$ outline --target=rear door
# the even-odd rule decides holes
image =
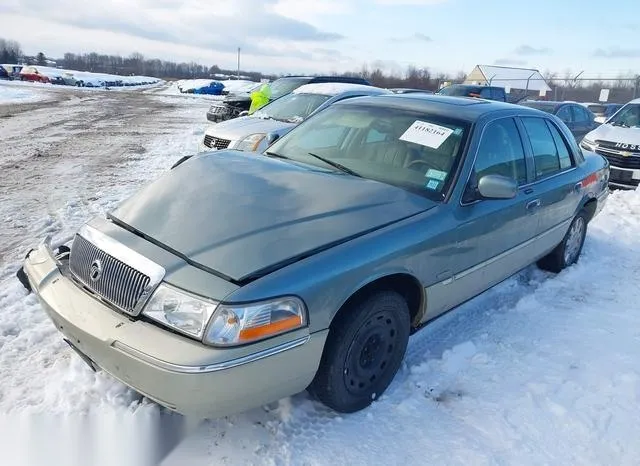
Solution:
[[[570,146],[563,134],[551,119],[543,117],[520,117],[526,135],[525,140],[533,159],[534,171],[534,182],[525,188],[534,192],[539,212],[539,221],[537,233],[539,246],[543,252],[547,252],[561,241],[580,201],[580,188],[571,172],[575,170],[576,164]]]

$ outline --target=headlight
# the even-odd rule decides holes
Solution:
[[[307,322],[305,305],[298,297],[285,297],[262,302],[239,305],[219,305],[208,327],[203,341],[207,344],[228,346],[254,342],[305,326]]]
[[[592,141],[585,138],[583,138],[580,145],[584,148],[588,150],[593,150],[596,146],[595,142]]]
[[[205,329],[218,304],[214,301],[192,295],[166,284],[161,284],[157,289],[145,307],[143,314],[148,317],[166,326],[188,335],[201,339]]]
[[[250,135],[240,141],[235,148],[235,149],[243,151],[251,151],[251,152],[255,151],[262,140],[266,137],[266,133],[257,133]]]

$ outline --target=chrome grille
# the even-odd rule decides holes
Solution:
[[[135,307],[150,283],[150,277],[144,274],[106,253],[81,236],[77,234],[72,245],[69,261],[69,267],[74,276],[90,290],[121,310],[130,314],[136,314]],[[91,277],[93,264],[100,263],[102,267],[100,276],[95,280]]]
[[[640,154],[636,154],[632,155],[624,156],[618,151],[615,151],[608,149],[597,147],[595,152],[607,158],[611,165],[629,169],[640,169]]]
[[[217,138],[213,136],[209,135],[205,135],[204,140],[204,144],[206,147],[218,149],[226,149],[229,145],[231,141],[229,140]]]

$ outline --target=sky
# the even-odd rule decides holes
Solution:
[[[237,66],[237,48],[241,47],[241,69],[274,73],[315,73],[360,70],[364,65],[402,73],[410,65],[447,73],[469,72],[477,64],[492,64],[554,71],[562,75],[584,71],[583,77],[614,77],[640,73],[640,0],[620,0],[609,5],[595,0],[539,0],[531,1],[487,0],[483,2],[467,0],[91,0],[0,0],[0,37],[19,41],[25,53],[34,55],[41,51],[50,57],[60,57],[66,52],[94,52],[126,55],[137,52],[149,57],[177,61],[191,61],[233,69]]]

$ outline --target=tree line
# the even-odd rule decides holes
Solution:
[[[52,60],[57,67],[81,71],[86,71],[119,75],[141,75],[167,79],[177,79],[216,78],[216,75],[237,75],[237,70],[224,69],[216,65],[205,65],[194,62],[177,62],[155,58],[149,59],[139,53],[133,53],[127,57],[95,53],[65,53],[62,57],[51,60],[42,51],[33,56],[28,56],[24,54],[18,42],[0,38],[0,63],[17,63],[52,66]],[[611,101],[625,101],[640,96],[640,75],[620,75],[611,80],[602,80],[579,78],[573,77],[569,71],[563,75],[546,71],[542,73],[552,90],[550,97],[560,100],[597,100],[601,88],[611,88]],[[446,82],[463,82],[467,74],[462,71],[451,75],[444,73],[434,73],[427,67],[408,66],[404,71],[389,72],[374,64],[370,67],[366,65],[360,69],[341,74],[349,76],[363,77],[376,86],[393,89],[398,87],[437,90]],[[253,71],[240,71],[241,78],[256,81],[263,79],[274,79],[280,76]],[[326,73],[334,75],[338,73]]]
[[[18,42],[1,38],[0,39],[0,63],[17,64],[21,59],[23,55],[23,52]]]

